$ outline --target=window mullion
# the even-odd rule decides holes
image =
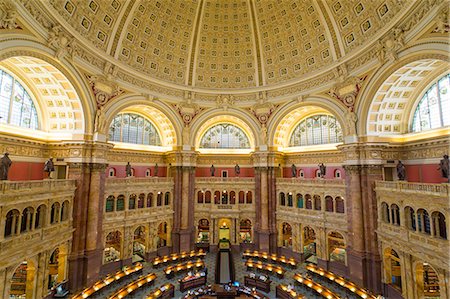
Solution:
[[[11,119],[13,111],[14,96],[15,92],[15,83],[16,81],[13,77],[12,84],[12,90],[10,100],[9,111],[8,115],[7,124],[11,124]]]

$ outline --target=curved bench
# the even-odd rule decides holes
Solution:
[[[139,288],[152,284],[156,278],[156,274],[155,273],[151,273],[149,274],[144,276],[130,283],[117,291],[108,297],[108,299],[121,299],[125,297],[138,290]]]

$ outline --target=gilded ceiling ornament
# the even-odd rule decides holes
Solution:
[[[67,55],[71,57],[73,56],[74,48],[74,39],[67,34],[63,32],[61,26],[55,24],[50,30],[48,39],[47,44],[55,50],[55,57],[60,60]]]
[[[392,61],[398,60],[398,52],[403,48],[405,44],[404,37],[404,30],[399,28],[394,28],[386,37],[378,41],[377,46],[378,50],[377,51],[377,57],[380,63],[384,63],[386,60],[386,58]]]
[[[86,75],[87,78],[90,84],[97,102],[97,107],[99,108],[105,105],[108,101],[117,96],[125,92],[115,83],[108,80],[108,76],[98,75]]]
[[[450,29],[450,25],[448,13],[448,7],[446,7],[440,12],[436,19],[436,27],[434,31],[433,32],[445,33],[447,32],[448,33]]]
[[[348,109],[351,113],[354,109],[355,101],[363,83],[367,76],[362,77],[352,77],[348,78],[345,82],[340,83],[333,86],[327,94],[338,100],[344,104]]]
[[[259,92],[258,97],[258,103],[249,108],[250,112],[255,116],[262,125],[266,124],[272,114],[276,109],[279,105],[275,105],[272,103],[267,101],[267,92]]]
[[[185,91],[185,97],[184,95],[185,101],[177,104],[173,104],[173,106],[182,118],[183,121],[185,126],[189,126],[190,122],[194,119],[194,117],[204,110],[204,108],[198,107],[200,106],[194,103],[193,102],[193,93],[189,91]]]
[[[0,29],[16,29],[20,28],[16,22],[17,16],[17,11],[15,7],[11,4],[7,4],[5,11],[3,13],[0,18]]]
[[[234,105],[234,96],[232,95],[218,95],[216,101],[217,105],[220,109],[221,106],[226,112],[227,108]]]

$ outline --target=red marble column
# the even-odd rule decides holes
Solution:
[[[75,290],[79,289],[93,282],[99,278],[99,273],[102,263],[103,246],[102,243],[102,229],[104,198],[105,172],[107,164],[97,163],[69,163],[69,179],[73,179],[77,181],[77,188],[75,194],[73,210],[73,224],[74,230],[72,242],[72,251],[69,257],[69,275],[70,289]]]

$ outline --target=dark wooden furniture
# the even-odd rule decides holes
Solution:
[[[206,275],[202,276],[201,275],[197,276],[192,276],[184,277],[184,278],[180,280],[180,291],[183,292],[184,292],[191,289],[196,288],[200,286],[205,285],[207,280],[207,276]]]
[[[283,285],[278,285],[276,288],[276,298],[285,299],[301,299],[306,298],[300,294],[297,293],[293,290],[288,290],[287,286]]]
[[[255,287],[255,288],[267,293],[271,292],[270,291],[270,288],[271,282],[269,279],[265,280],[266,281],[260,279],[257,277],[253,278],[249,276],[245,276],[244,278],[244,282],[245,286],[252,288]]]
[[[270,275],[277,275],[277,277],[281,279],[283,278],[286,271],[281,267],[277,265],[270,264],[264,263],[260,261],[253,261],[252,259],[248,259],[245,264],[247,268],[248,271],[260,271],[266,273]]]
[[[162,299],[173,298],[175,293],[175,286],[172,284],[166,284],[152,291],[146,298],[147,299]]]

